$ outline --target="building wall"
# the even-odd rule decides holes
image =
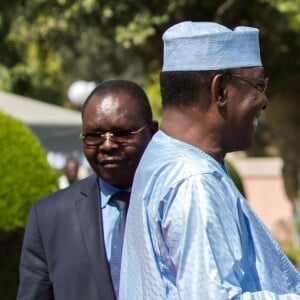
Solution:
[[[239,173],[241,177],[244,186],[246,197],[252,207],[268,228],[279,242],[283,248],[290,246],[293,240],[294,229],[293,222],[293,206],[291,202],[288,198],[285,191],[281,170],[282,170],[282,160],[279,158],[250,158],[246,157],[240,153],[232,155],[228,155],[228,159],[233,165]]]

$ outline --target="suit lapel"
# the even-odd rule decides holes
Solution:
[[[115,299],[106,255],[103,235],[102,214],[99,205],[100,201],[99,190],[97,179],[97,176],[91,176],[84,186],[82,188],[80,196],[75,202],[80,226],[91,269],[98,284],[100,292],[102,296],[100,299]]]

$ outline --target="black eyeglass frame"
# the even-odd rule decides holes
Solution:
[[[85,147],[90,148],[97,148],[100,144],[104,142],[106,137],[108,136],[113,142],[118,143],[125,143],[131,138],[135,135],[142,132],[145,128],[149,126],[149,124],[148,123],[135,130],[119,130],[111,132],[100,132],[96,131],[94,132],[80,133],[79,137],[83,142]],[[89,143],[87,142],[86,138],[92,138],[96,139],[93,142]]]
[[[268,77],[264,78],[258,78],[250,77],[238,74],[230,73],[224,73],[223,75],[238,79],[245,82],[260,92],[264,94],[265,94],[268,84],[269,79]],[[254,81],[258,82],[256,83],[252,82]]]

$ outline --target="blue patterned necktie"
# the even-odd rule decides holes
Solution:
[[[116,206],[119,211],[119,215],[114,226],[112,237],[111,252],[111,256],[110,267],[111,275],[116,297],[118,298],[119,287],[120,273],[121,262],[123,242],[124,233],[126,220],[127,210],[129,202],[130,192],[120,191],[110,197],[110,204]]]

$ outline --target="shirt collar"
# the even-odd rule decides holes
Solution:
[[[101,198],[101,208],[104,208],[107,204],[111,196],[117,192],[121,190],[111,185],[99,177],[98,179],[99,183],[100,192]],[[123,190],[126,191],[131,192],[131,187],[128,187],[130,188]]]

